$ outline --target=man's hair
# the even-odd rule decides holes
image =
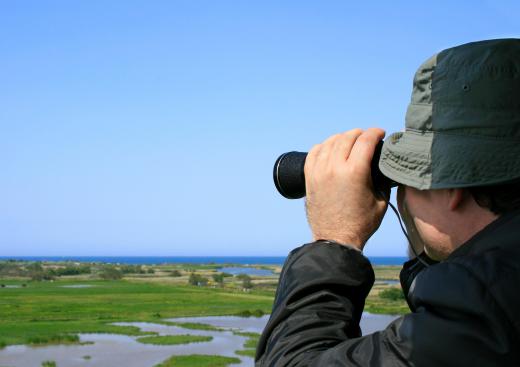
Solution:
[[[491,186],[469,187],[468,190],[479,206],[485,208],[498,215],[501,215],[515,210],[520,209],[520,182],[511,183]]]

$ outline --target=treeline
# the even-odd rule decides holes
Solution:
[[[63,266],[57,265],[46,265],[41,262],[26,262],[6,261],[0,263],[0,277],[22,277],[37,281],[52,280],[64,276],[93,275],[91,276],[107,280],[115,280],[120,279],[127,274],[152,274],[155,272],[153,268],[144,268],[140,265],[124,265],[118,266],[107,264],[97,264],[93,265],[85,264],[67,264]]]
[[[208,278],[194,272],[192,272],[188,279],[188,284],[196,286],[207,286],[209,282]],[[241,282],[242,288],[248,290],[254,287],[250,276],[246,274],[240,274],[235,277]],[[233,277],[233,275],[226,273],[219,273],[212,275],[213,282],[220,286],[223,286],[225,278],[229,277]]]

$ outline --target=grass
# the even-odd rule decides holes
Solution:
[[[195,330],[214,331],[221,331],[226,330],[209,324],[201,323],[185,322],[181,322],[161,321],[160,323],[168,325],[177,326],[187,329]]]
[[[266,314],[266,313],[261,310],[257,309],[255,310],[247,310],[241,311],[236,314],[236,316],[243,317],[260,317]]]
[[[240,363],[240,359],[236,358],[219,356],[209,355],[190,355],[186,356],[174,356],[165,361],[159,364],[154,367],[226,367],[233,364]]]
[[[393,266],[381,265],[379,266],[373,266],[374,270],[376,278],[376,279],[381,280],[399,280],[399,275],[401,268],[401,266]]]
[[[42,362],[41,366],[44,367],[55,367],[57,366],[55,361],[45,361],[43,362]]]
[[[385,285],[375,285],[370,292],[366,300],[364,311],[377,314],[383,314],[400,315],[405,314],[409,312],[409,308],[404,298],[389,298],[385,295],[388,289],[399,289],[391,286]]]
[[[208,342],[214,339],[212,336],[206,336],[184,335],[169,335],[167,336],[153,336],[138,338],[137,341],[141,343],[147,344],[162,345],[174,345],[194,343],[203,342]]]
[[[253,278],[257,288],[247,292],[234,288],[234,277],[226,278],[224,287],[196,287],[187,285],[187,277],[176,278],[169,276],[170,267],[162,269],[157,268],[154,276],[147,274],[130,280],[106,281],[92,280],[85,276],[71,277],[62,277],[53,282],[31,282],[21,278],[0,279],[0,284],[19,285],[26,284],[26,287],[14,288],[0,288],[0,348],[15,344],[38,344],[75,342],[62,336],[68,334],[75,335],[79,333],[111,333],[141,336],[151,334],[140,331],[137,327],[110,325],[115,322],[156,322],[200,330],[220,331],[221,329],[208,324],[185,323],[169,323],[162,320],[164,318],[229,315],[256,316],[270,313],[274,296],[274,286],[264,282],[275,282],[275,277],[267,277]],[[381,298],[380,294],[389,285],[375,285],[367,298],[365,310],[372,313],[401,314],[409,312],[405,300]],[[378,279],[397,279],[401,267],[386,266],[374,268]],[[64,288],[63,286],[74,285],[79,283],[92,286],[88,288]],[[220,265],[196,266],[211,271]],[[184,271],[186,266],[175,267]]]
[[[37,336],[31,336],[27,338],[27,344],[35,346],[42,346],[54,344],[80,344],[79,335],[64,334],[66,335],[60,334],[55,335]]]
[[[171,285],[151,282],[111,281],[81,281],[93,286],[89,288],[62,288],[63,285],[77,284],[77,281],[59,281],[52,282],[31,282],[24,288],[2,288],[0,300],[0,345],[28,344],[32,338],[48,338],[54,335],[63,334],[92,333],[112,333],[132,335],[147,335],[135,327],[110,325],[114,322],[134,322],[138,321],[157,322],[157,315],[166,318],[198,316],[231,315],[251,309],[259,309],[267,313],[271,311],[273,296],[253,291],[249,293],[216,288],[193,287],[186,285]]]
[[[246,356],[248,357],[255,358],[256,354],[256,349],[244,349],[246,350],[241,350],[235,351],[235,354],[242,356]]]
[[[392,288],[384,289],[379,293],[379,297],[393,301],[404,300],[405,298],[404,294],[401,288],[394,287]]]
[[[254,358],[255,357],[257,345],[259,341],[260,336],[261,335],[257,333],[245,332],[232,332],[236,335],[244,336],[248,338],[244,344],[243,347],[245,349],[236,351],[234,352],[238,355],[246,356]]]

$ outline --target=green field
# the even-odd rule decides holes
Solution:
[[[190,356],[174,356],[162,363],[154,367],[221,367],[232,366],[232,364],[241,362],[238,358],[225,357],[221,356],[192,355]]]
[[[115,322],[150,322],[181,326],[188,329],[219,331],[216,327],[203,324],[170,322],[163,319],[179,317],[232,315],[257,316],[270,313],[280,270],[278,266],[261,266],[276,272],[271,276],[247,277],[220,276],[216,265],[150,265],[141,267],[124,266],[116,267],[91,263],[91,273],[82,273],[86,265],[47,263],[40,266],[10,263],[3,270],[21,272],[20,276],[0,276],[0,348],[15,344],[41,345],[79,343],[78,333],[112,333],[141,336],[137,341],[156,344],[170,344],[209,341],[208,337],[203,338],[189,335],[161,337],[140,331],[137,327],[111,325]],[[409,312],[398,285],[390,285],[384,282],[398,279],[399,267],[375,267],[377,281],[366,301],[365,311],[375,313],[400,314]],[[227,357],[194,355],[190,356],[174,356],[160,366],[226,366],[239,360]],[[237,333],[249,338],[243,346],[237,346],[236,354],[254,357],[259,335],[252,333]],[[118,280],[105,280],[99,279],[115,275]],[[199,284],[193,286],[194,278]]]
[[[146,344],[163,345],[173,345],[194,343],[203,342],[209,342],[214,338],[211,336],[206,336],[184,335],[168,335],[166,336],[149,336],[141,337],[137,339],[138,342]]]
[[[52,282],[29,282],[25,288],[0,288],[0,345],[21,344],[31,344],[31,340],[37,337],[41,345],[46,338],[51,341],[61,335],[68,333],[104,332],[137,335],[144,334],[134,327],[109,325],[114,322],[132,322],[139,321],[160,322],[162,318],[189,316],[222,315],[232,315],[249,310],[260,310],[266,313],[270,313],[273,297],[262,292],[251,292],[247,293],[216,288],[196,287],[185,285],[168,285],[157,283],[148,283],[125,281],[82,281],[81,284],[91,285],[91,288],[64,288],[63,285],[77,285],[78,281],[61,280]],[[12,285],[20,284],[23,282],[3,279],[2,283]]]

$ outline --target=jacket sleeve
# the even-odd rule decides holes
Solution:
[[[489,296],[486,301],[485,290],[467,270],[455,264],[442,264],[429,268],[418,275],[427,286],[414,293],[415,312],[404,316],[394,321],[383,331],[361,336],[359,324],[366,297],[374,281],[374,273],[369,261],[359,251],[329,242],[322,241],[305,245],[291,252],[283,268],[270,319],[261,337],[257,348],[256,367],[314,366],[466,366],[473,365],[486,366],[507,365],[507,343],[508,337],[501,327],[501,313],[485,313],[490,306]]]

